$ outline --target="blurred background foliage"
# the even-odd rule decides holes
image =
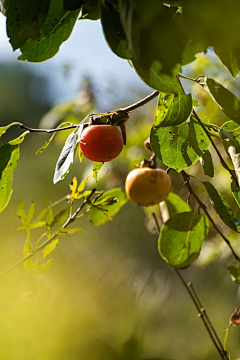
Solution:
[[[156,228],[151,216],[151,208],[146,212],[143,208],[129,201],[115,218],[100,228],[93,226],[84,216],[76,226],[83,226],[86,231],[61,239],[52,255],[53,261],[52,267],[38,275],[27,274],[21,266],[0,280],[1,338],[0,359],[9,360],[41,359],[48,360],[148,359],[197,360],[203,359],[210,360],[218,359],[218,355],[195,311],[193,304],[171,268],[167,266],[158,254]],[[127,88],[123,98],[119,99],[118,90],[114,85],[114,79],[104,85],[108,92],[101,94],[91,76],[79,78],[79,89],[74,98],[54,104],[49,76],[31,69],[26,64],[0,63],[0,127],[16,120],[32,127],[53,128],[63,121],[78,122],[89,113],[108,111],[130,104],[148,94],[135,88]],[[14,190],[10,203],[0,217],[1,235],[0,250],[1,272],[21,258],[25,237],[24,233],[15,229],[21,225],[15,211],[20,198],[28,206],[32,200],[36,203],[37,212],[68,193],[71,180],[74,175],[80,180],[92,171],[92,163],[86,159],[80,164],[77,155],[70,173],[66,179],[54,186],[52,180],[56,162],[68,133],[62,132],[56,135],[54,140],[42,154],[35,155],[36,151],[50,137],[44,134],[30,134],[21,146],[20,162],[14,174]],[[198,260],[188,269],[180,271],[187,281],[192,281],[221,339],[231,313],[239,303],[239,287],[231,281],[227,268],[233,261],[227,247],[212,229]],[[144,158],[148,158],[149,154],[143,145],[149,133],[153,120],[156,101],[132,113],[127,125],[127,145],[117,159],[104,165],[99,173],[97,184],[94,179],[88,180],[88,187],[100,189],[123,188],[127,173]],[[184,68],[184,74],[193,77],[202,74],[213,78],[240,96],[240,80],[233,81],[231,75],[212,52],[199,54],[196,61]],[[219,126],[228,120],[201,86],[182,80],[185,91],[190,90],[201,105],[196,109],[201,117],[206,117]],[[216,187],[228,200],[236,214],[237,209],[229,190],[230,179],[228,174],[221,166],[214,150],[210,148],[216,172],[213,182]],[[174,191],[186,201],[188,196],[181,176],[174,171],[170,171]],[[239,355],[239,328],[230,330],[229,349],[234,359]],[[213,213],[214,218],[224,233],[231,238],[236,251],[240,251],[239,242],[236,235],[229,232]],[[199,163],[190,168],[188,172],[207,180]],[[202,186],[191,180],[202,200],[207,202],[206,192]],[[1,139],[5,141],[21,133],[13,127]],[[100,101],[108,95],[108,101]],[[189,202],[194,205],[193,198]]]

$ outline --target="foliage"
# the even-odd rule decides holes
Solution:
[[[239,146],[240,102],[233,92],[213,78],[200,74],[194,78],[182,75],[182,67],[194,61],[199,52],[205,52],[211,47],[235,80],[240,70],[240,33],[238,17],[240,6],[238,2],[231,0],[228,5],[222,0],[217,3],[213,0],[203,2],[182,0],[177,1],[137,0],[48,0],[32,2],[28,0],[20,1],[0,0],[0,9],[7,19],[7,35],[14,50],[20,49],[21,53],[19,59],[34,62],[46,61],[57,53],[62,43],[68,39],[80,13],[82,19],[100,19],[105,37],[112,51],[118,56],[129,61],[143,81],[155,90],[150,96],[128,107],[100,114],[88,114],[83,118],[84,111],[75,112],[77,105],[69,102],[64,108],[58,109],[57,122],[64,120],[69,124],[61,123],[57,128],[47,131],[54,133],[36,153],[42,153],[50,144],[57,132],[73,129],[67,138],[56,164],[54,179],[54,184],[65,178],[71,169],[83,129],[90,124],[103,124],[119,126],[125,139],[125,123],[133,111],[158,96],[158,103],[150,133],[150,137],[145,144],[147,149],[154,153],[147,162],[148,167],[156,167],[156,157],[167,167],[181,174],[189,194],[196,200],[191,206],[175,194],[170,194],[165,203],[160,205],[162,226],[159,230],[158,249],[161,256],[179,274],[178,270],[191,266],[199,256],[209,230],[209,223],[228,246],[237,264],[228,266],[228,270],[234,282],[239,283],[239,271],[240,257],[235,251],[221,227],[226,225],[227,231],[239,232],[238,227],[240,223],[228,201],[212,183],[197,178],[203,186],[213,207],[210,211],[191,185],[195,178],[190,174],[193,165],[200,161],[205,176],[213,178],[216,170],[212,155],[214,149],[223,167],[231,177],[231,189],[238,213],[240,206],[240,150]],[[118,187],[107,191],[85,190],[86,183],[92,176],[96,180],[99,172],[104,164],[95,162],[92,171],[78,184],[75,176],[70,185],[70,193],[64,197],[65,207],[55,212],[52,208],[63,202],[61,200],[43,210],[34,220],[36,206],[32,202],[26,214],[23,202],[19,202],[17,213],[23,225],[17,229],[27,231],[22,260],[15,264],[10,270],[23,263],[28,273],[37,274],[50,267],[52,260],[44,260],[58,247],[59,238],[84,230],[80,227],[68,228],[73,222],[87,214],[91,223],[96,226],[103,225],[114,217],[127,201],[125,193]],[[12,192],[13,173],[19,160],[19,147],[26,135],[38,131],[19,123],[13,123],[0,128],[0,137],[14,125],[27,130],[18,137],[0,146],[0,213],[8,205]],[[208,94],[228,120],[220,128],[207,118],[201,118],[195,109],[202,101],[196,102],[191,93],[186,94],[181,82],[184,78],[190,81]],[[124,358],[132,358],[132,353],[139,355],[136,343],[132,340],[124,348]],[[231,359],[221,342],[217,348],[222,359]],[[36,229],[45,231],[39,236],[32,236]],[[153,216],[157,229],[159,225],[154,211]],[[212,332],[212,326],[208,324],[208,330]],[[216,220],[216,213],[222,221]],[[205,314],[202,321],[208,321]],[[224,23],[220,20],[224,13]],[[145,133],[145,138],[149,137],[149,133]],[[83,153],[79,159],[83,162]],[[41,252],[43,257],[36,257]],[[229,156],[227,159],[223,148]],[[203,309],[198,303],[197,308]],[[134,351],[129,350],[133,345]]]

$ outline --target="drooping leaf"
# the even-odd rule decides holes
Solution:
[[[170,193],[165,201],[166,203],[169,215],[170,218],[174,216],[179,213],[191,211],[191,209],[189,205],[184,201],[176,194],[172,192],[170,192]]]
[[[214,80],[206,77],[204,76],[199,76],[196,80],[211,96],[214,101],[218,104],[221,109],[225,114],[230,119],[240,124],[240,102],[236,96],[231,92],[220,84]]]
[[[101,21],[105,37],[109,45],[114,53],[120,57],[127,59],[131,59],[132,55],[128,48],[128,44],[127,39],[120,20],[120,15],[116,6],[113,1],[109,0],[100,0]]]
[[[5,144],[0,147],[0,212],[1,212],[5,209],[9,202],[11,197],[12,192],[13,174],[16,167],[18,163],[19,157],[19,149],[18,145],[10,145],[10,143],[6,144]]]
[[[99,226],[105,223],[111,219],[121,208],[127,201],[127,198],[125,192],[124,192],[120,189],[114,189],[104,193],[97,201],[96,204],[94,202],[94,206],[90,205],[90,212],[89,219],[92,223],[93,225],[98,226]],[[113,201],[109,202],[109,198],[113,199],[111,200]]]
[[[99,0],[83,0],[82,13],[81,19],[97,20],[101,17],[100,6]]]
[[[55,184],[59,181],[65,178],[69,171],[73,163],[75,151],[77,145],[78,135],[76,130],[74,130],[68,137],[63,148],[56,165],[54,177],[54,184]]]
[[[219,216],[222,221],[230,228],[235,231],[237,231],[237,226],[239,226],[240,225],[240,221],[237,219],[227,201],[214,187],[211,183],[207,182],[202,182],[206,189],[210,198],[210,200],[216,212]]]
[[[236,184],[234,180],[232,178],[231,183],[231,190],[234,197],[240,209],[240,189]]]
[[[214,177],[214,168],[212,160],[211,153],[210,154],[209,150],[206,150],[200,158],[200,162],[203,168],[204,172],[204,174],[210,177]]]
[[[55,239],[53,240],[44,248],[42,252],[43,254],[43,258],[44,258],[50,254],[56,247],[59,241],[57,240],[59,239]]]
[[[67,10],[75,10],[80,9],[83,3],[83,0],[63,0],[64,5],[64,9]]]
[[[214,46],[214,51],[218,57],[219,57],[223,64],[227,67],[234,79],[236,79],[237,76],[239,72],[239,63],[233,47],[225,44],[222,46]]]
[[[233,281],[238,284],[240,284],[240,268],[238,267],[232,266],[230,266],[227,268]]]
[[[96,162],[94,163],[93,172],[93,176],[97,182],[97,177],[99,172],[101,168],[104,164],[103,162]]]
[[[203,215],[199,215],[196,208],[194,211],[179,213],[171,218],[162,226],[158,242],[158,249],[161,256],[169,265],[178,268],[184,268],[190,266],[199,256],[202,244],[207,236],[209,227],[207,218]]]
[[[56,134],[56,132],[54,132],[48,140],[46,140],[43,146],[37,150],[36,154],[41,154],[49,145],[55,136]]]
[[[27,39],[35,39],[37,36],[46,18],[49,8],[50,0],[34,0],[34,2],[31,0],[0,0],[0,7],[2,11],[7,18],[7,33],[10,39],[10,42],[14,50],[15,50],[23,46]]]
[[[157,129],[153,128],[151,129],[150,140],[152,149],[157,156],[165,165],[174,169],[179,172],[184,169],[197,162],[197,161],[208,148],[210,144],[210,140],[209,139],[197,121],[191,117],[189,122],[177,126],[161,127]],[[205,119],[204,121],[205,125],[207,122]]]
[[[37,35],[34,39],[28,39],[25,43],[20,49],[22,53],[18,60],[27,60],[33,62],[39,62],[44,61],[50,58],[55,55],[58,51],[60,46],[63,42],[67,40],[71,33],[74,25],[77,19],[79,13],[79,9],[74,11],[65,10],[63,6],[63,1],[55,0],[51,0],[49,10],[45,21]]]
[[[180,125],[188,119],[191,114],[193,106],[191,94],[174,96],[173,94],[160,93],[158,102],[158,106],[155,113],[154,127],[164,127]]]
[[[219,136],[221,139],[226,150],[229,154],[233,164],[238,182],[240,187],[240,127],[237,123],[233,121],[229,121],[222,125],[222,126],[219,132]]]

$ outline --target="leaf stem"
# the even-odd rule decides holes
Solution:
[[[200,199],[194,191],[189,181],[189,176],[183,169],[181,172],[182,175],[189,192],[195,199],[206,215],[214,228],[217,232],[223,239],[226,243],[230,249],[236,261],[240,262],[240,258],[236,253],[232,247],[230,242],[226,237],[221,231],[215,223],[209,213],[206,206]]]
[[[47,246],[51,241],[55,239],[57,235],[55,234],[50,238],[48,239],[33,252],[30,253],[24,257],[16,263],[0,274],[0,278],[4,276],[17,267],[23,263],[27,260],[31,258],[38,252]],[[69,224],[73,222],[76,217],[89,201],[91,197],[96,191],[96,189],[93,189],[86,199],[84,200],[82,204],[72,215],[70,214],[68,218],[64,224],[63,223],[62,228],[66,228]]]

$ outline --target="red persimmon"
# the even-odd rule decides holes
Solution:
[[[106,162],[110,161],[115,158],[119,155],[123,147],[123,138],[121,134],[115,126],[111,125],[103,124],[98,125],[91,125],[86,128],[82,133],[79,144],[82,152],[85,157],[93,161],[100,162]]]

